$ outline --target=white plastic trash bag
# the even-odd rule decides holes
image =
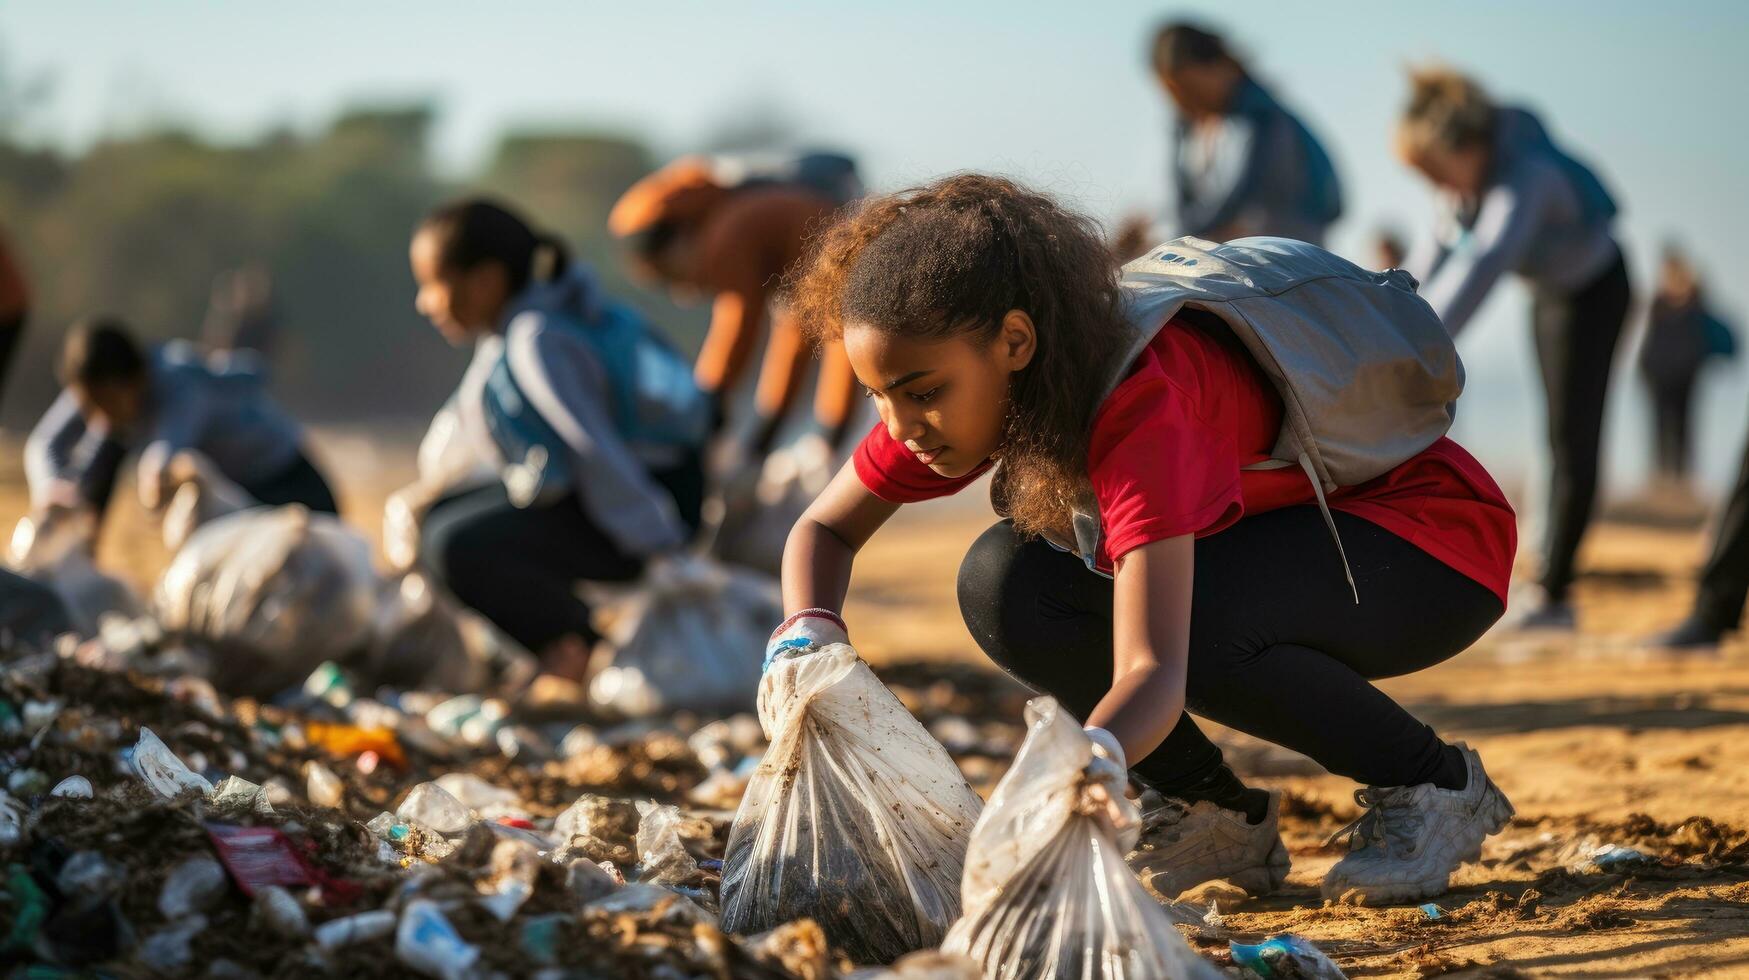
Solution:
[[[21,518],[15,527],[9,551],[10,566],[24,576],[52,590],[61,599],[76,631],[86,637],[97,635],[101,620],[112,613],[132,620],[144,614],[147,606],[137,593],[124,582],[97,569],[94,557],[97,519],[93,510],[51,507],[36,515]]]
[[[336,518],[294,505],[246,510],[218,518],[195,531],[164,572],[155,595],[155,608],[165,630],[213,654],[213,684],[229,692],[267,696],[302,680],[319,663],[361,650],[369,642],[378,587],[368,543]]]
[[[808,435],[766,457],[755,482],[744,479],[727,483],[719,501],[713,502],[716,529],[710,537],[712,555],[723,561],[778,576],[781,572],[782,555],[789,534],[806,509],[834,477],[839,464],[826,440],[817,435]]]
[[[599,711],[627,718],[653,717],[684,709],[728,713],[752,709],[759,691],[761,655],[771,628],[782,619],[781,600],[775,583],[762,575],[695,557],[655,560],[637,586],[601,608],[604,640],[596,656],[601,665],[589,682],[589,700]]]
[[[1050,697],[1031,700],[1025,712],[1029,731],[1012,767],[996,787],[973,832],[967,856],[962,891],[964,914],[941,945],[944,952],[965,954],[982,965],[987,980],[1039,980],[1064,976],[1089,980],[1149,980],[1175,978],[1218,980],[1221,972],[1193,952],[1177,932],[1170,916],[1130,873],[1123,856],[1132,848],[1139,821],[1133,804],[1117,795],[1117,806],[1129,809],[1126,832],[1119,833],[1103,800],[1092,798],[1083,774],[1092,757],[1091,743],[1079,724]]]
[[[770,744],[745,793],[728,837],[722,886],[723,926],[726,931],[751,935],[803,916],[815,919],[833,942],[859,963],[886,963],[907,952],[937,945],[959,911],[959,881],[967,840],[982,805],[950,757],[847,645],[835,644],[814,652],[789,652],[776,658],[760,685],[758,714]]]

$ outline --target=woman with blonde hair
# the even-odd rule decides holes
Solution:
[[[1534,339],[1547,401],[1548,437],[1552,459],[1539,596],[1517,621],[1521,627],[1572,628],[1575,619],[1567,596],[1574,577],[1574,558],[1592,512],[1597,489],[1602,423],[1613,358],[1630,303],[1630,288],[1623,255],[1611,228],[1617,205],[1596,175],[1554,143],[1537,117],[1524,109],[1496,104],[1474,80],[1446,68],[1416,70],[1410,76],[1410,97],[1395,131],[1397,156],[1432,182],[1438,195],[1436,220],[1411,249],[1405,265],[1421,282],[1420,291],[1455,337],[1466,325],[1494,284],[1508,271],[1520,274],[1531,291]]]

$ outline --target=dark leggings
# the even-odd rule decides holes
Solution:
[[[1541,584],[1552,600],[1564,600],[1573,580],[1575,556],[1594,509],[1599,473],[1599,458],[1607,392],[1615,353],[1631,300],[1625,264],[1619,253],[1610,268],[1589,285],[1571,294],[1538,289],[1533,300],[1533,332],[1547,403],[1547,421],[1551,463]]]
[[[1367,680],[1415,672],[1462,652],[1501,616],[1504,604],[1491,591],[1373,523],[1342,513],[1334,514],[1361,600],[1355,605],[1328,531],[1316,507],[1296,506],[1252,516],[1196,543],[1186,705],[1195,714],[1304,754],[1330,771],[1370,785],[1397,786],[1431,782],[1463,786],[1462,757]],[[1040,540],[1023,540],[1005,520],[985,532],[970,549],[959,574],[960,608],[972,635],[996,664],[1035,690],[1051,694],[1083,720],[1111,685],[1113,583]],[[1233,790],[1243,791],[1215,744],[1185,714],[1159,749],[1132,764],[1132,774],[1170,796],[1230,804]]]
[[[588,607],[575,592],[578,581],[623,582],[636,578],[643,570],[644,558],[623,553],[609,535],[589,518],[575,492],[551,503],[522,508],[512,504],[502,483],[497,483],[440,500],[427,514],[422,527],[422,546],[427,566],[455,597],[487,618],[524,647],[537,653],[562,636],[575,635],[590,643],[596,639]],[[696,531],[703,494],[702,468],[696,458],[681,467],[652,474],[674,497],[684,523]]]
[[[1711,628],[1721,632],[1735,629],[1742,619],[1749,590],[1749,447],[1745,447],[1736,482],[1719,522],[1712,551],[1702,569],[1693,614]]]
[[[250,484],[241,484],[242,488],[261,503],[272,506],[300,504],[315,512],[338,515],[337,502],[326,479],[308,458],[300,452],[293,464],[271,478]]]

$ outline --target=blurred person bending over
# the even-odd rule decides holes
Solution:
[[[623,195],[610,214],[609,230],[631,246],[635,268],[680,293],[712,296],[711,324],[695,365],[695,380],[714,402],[716,426],[726,419],[728,398],[744,375],[768,320],[770,328],[754,398],[755,423],[746,452],[755,461],[770,451],[804,383],[807,364],[814,356],[802,338],[798,324],[775,294],[803,252],[804,242],[833,212],[861,193],[853,162],[834,153],[796,156],[787,167],[747,168],[739,158],[684,157],[645,177]],[[843,451],[852,433],[856,383],[841,348],[834,344],[822,351],[813,408],[815,422],[835,451]]]
[[[1639,353],[1639,372],[1647,387],[1654,413],[1653,446],[1657,477],[1667,486],[1686,487],[1690,476],[1692,444],[1692,411],[1697,378],[1707,359],[1734,356],[1735,340],[1732,330],[1705,306],[1698,277],[1685,255],[1673,247],[1666,249],[1661,265],[1660,283],[1650,308],[1645,338]]]
[[[603,295],[587,269],[569,262],[565,246],[498,204],[474,198],[437,209],[417,228],[409,248],[419,310],[452,345],[473,347],[473,358],[432,428],[454,427],[455,471],[486,472],[496,477],[469,486],[430,487],[435,500],[424,511],[419,548],[426,564],[450,591],[540,658],[547,673],[584,681],[596,632],[575,587],[579,581],[625,582],[637,578],[650,558],[681,549],[697,529],[703,496],[701,448],[709,426],[709,405],[692,381],[688,365],[631,309]]]
[[[266,394],[257,362],[247,355],[221,352],[203,356],[186,342],[172,342],[146,350],[120,321],[99,317],[78,322],[66,334],[58,369],[64,390],[41,419],[25,444],[25,466],[33,508],[88,507],[100,514],[107,508],[124,456],[139,449],[137,480],[142,504],[154,511],[164,504],[171,461],[180,450],[196,450],[257,501],[267,505],[301,504],[316,512],[338,512],[330,486],[306,454],[301,426]]]
[[[1404,163],[1430,180],[1437,192],[1436,219],[1412,246],[1405,267],[1421,281],[1420,292],[1455,336],[1463,330],[1494,285],[1509,271],[1522,276],[1531,292],[1533,333],[1547,402],[1548,438],[1552,460],[1540,581],[1529,602],[1517,610],[1519,627],[1571,629],[1575,622],[1568,595],[1575,573],[1575,556],[1595,505],[1604,410],[1613,359],[1631,299],[1625,262],[1611,227],[1617,204],[1594,173],[1554,144],[1538,118],[1523,109],[1495,104],[1476,82],[1450,69],[1428,69],[1412,73],[1410,97],[1395,131],[1395,150]]]
[[[1342,211],[1341,184],[1328,154],[1306,125],[1256,80],[1220,35],[1187,22],[1172,22],[1159,29],[1152,44],[1151,65],[1157,81],[1177,112],[1171,156],[1176,198],[1176,235],[1190,235],[1218,242],[1255,235],[1286,237],[1319,244]]]

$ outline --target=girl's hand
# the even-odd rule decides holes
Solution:
[[[1179,721],[1184,709],[1194,562],[1194,540],[1190,534],[1146,544],[1126,554],[1118,561],[1114,581],[1113,632],[1113,677],[1110,689],[1087,717],[1087,725],[1109,730],[1130,757],[1142,759],[1159,747]]]
[[[847,629],[843,621],[835,612],[822,608],[808,608],[793,614],[775,629],[766,645],[763,668],[767,670],[778,656],[790,650],[813,651],[835,643],[848,643]]]
[[[1092,812],[1103,816],[1120,835],[1128,831],[1135,822],[1131,815],[1133,810],[1122,803],[1128,783],[1128,771],[1123,749],[1113,734],[1102,728],[1090,727],[1085,730],[1092,744],[1093,756],[1083,773],[1084,783],[1083,800]]]

